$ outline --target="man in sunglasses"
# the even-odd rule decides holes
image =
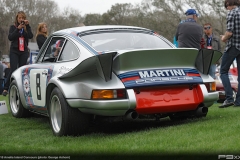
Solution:
[[[225,34],[221,36],[221,41],[226,42],[226,46],[222,59],[220,71],[220,77],[222,81],[224,87],[226,98],[225,102],[218,108],[223,108],[228,107],[233,105],[237,107],[240,107],[240,79],[238,76],[238,89],[236,97],[236,98],[235,102],[233,98],[233,93],[230,82],[228,74],[231,65],[236,58],[237,63],[238,75],[240,75],[240,13],[239,0],[225,0],[225,8],[229,11],[227,15],[227,21],[226,30]]]
[[[204,33],[203,37],[204,41],[204,48],[210,49],[217,50],[221,51],[221,46],[219,37],[214,34],[213,35],[212,25],[209,23],[205,23],[203,29],[204,27]],[[209,73],[213,79],[217,78],[215,76],[216,66],[214,63],[210,68]]]
[[[202,26],[197,23],[196,23],[198,19],[198,15],[195,9],[189,9],[185,12],[186,18],[186,19],[182,21],[181,22],[178,26],[177,31],[175,36],[178,43],[178,47],[181,48],[195,48],[200,49],[201,47],[201,41],[203,33],[203,31]]]

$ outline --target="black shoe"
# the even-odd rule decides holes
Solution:
[[[7,91],[3,91],[2,95],[5,96],[9,93]]]
[[[234,103],[232,102],[228,102],[226,99],[223,104],[218,107],[220,108],[224,108],[234,105]]]

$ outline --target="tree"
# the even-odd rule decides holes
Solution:
[[[200,15],[198,23],[202,25],[207,22],[211,22],[215,34],[219,35],[225,33],[226,23],[226,16],[227,12],[223,5],[223,0],[197,0],[144,0],[139,4],[135,4],[125,3],[121,4],[117,3],[111,6],[111,8],[106,12],[102,14],[87,14],[82,16],[79,11],[68,7],[61,12],[60,11],[58,5],[52,0],[0,0],[0,20],[1,24],[0,29],[0,49],[4,54],[8,54],[10,42],[7,37],[9,27],[14,21],[17,12],[21,10],[25,11],[32,28],[33,33],[35,36],[38,23],[45,21],[48,25],[49,33],[62,29],[72,27],[76,27],[83,23],[88,26],[89,25],[128,25],[148,28],[157,32],[172,41],[174,34],[175,36],[176,29],[180,21],[186,18],[184,14],[187,8],[195,8]],[[35,42],[35,37],[31,41]]]
[[[99,14],[86,14],[84,22],[84,24],[88,26],[91,25],[101,25],[102,23],[102,16]]]

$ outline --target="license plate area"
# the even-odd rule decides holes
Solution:
[[[199,104],[203,101],[203,97],[201,89],[199,85],[182,85],[180,86],[176,86],[158,87],[154,87],[135,89],[136,100],[137,102],[136,111],[141,114],[160,113],[164,113],[181,111],[192,110],[196,109]]]

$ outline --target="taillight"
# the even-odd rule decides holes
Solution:
[[[215,81],[210,83],[205,83],[206,89],[207,87],[208,92],[212,92],[216,91],[216,82]]]
[[[91,98],[94,99],[122,99],[126,98],[126,91],[124,89],[121,89],[117,90],[94,90],[93,89]]]
[[[126,94],[125,90],[117,90],[117,98],[126,98]]]

